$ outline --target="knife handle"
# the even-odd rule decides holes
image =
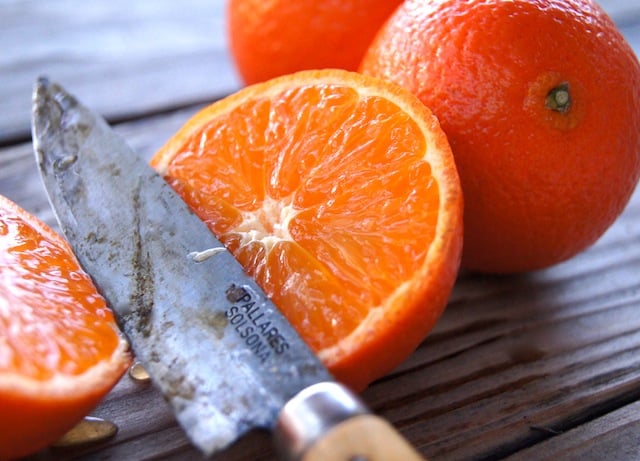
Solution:
[[[288,461],[387,461],[391,460],[416,461],[424,459],[388,422],[370,412],[356,396],[343,386],[334,382],[325,382],[313,385],[300,392],[284,406],[278,418],[274,434],[276,445],[281,458]]]
[[[329,431],[314,444],[310,446],[304,455],[301,461],[324,461],[329,460],[352,461],[387,461],[391,460],[406,461],[413,461],[424,460],[390,424],[381,418],[372,414],[352,417],[339,424]]]

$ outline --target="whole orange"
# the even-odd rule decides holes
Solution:
[[[301,70],[331,68],[356,70],[368,46],[381,25],[401,2],[400,0],[230,0],[227,4],[227,30],[230,49],[238,71],[245,83],[250,84]]]
[[[542,268],[564,260],[593,244],[621,213],[637,183],[640,170],[640,67],[637,57],[604,11],[590,0],[447,0],[439,1],[407,0],[383,27],[362,61],[360,70],[365,73],[388,78],[410,89],[437,115],[453,149],[465,196],[463,267],[475,270],[506,273]]]

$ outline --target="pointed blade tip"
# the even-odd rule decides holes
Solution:
[[[61,116],[61,112],[54,117],[53,109],[58,105],[50,103],[55,100],[52,90],[52,83],[47,76],[39,76],[35,82],[32,97],[32,136],[36,152],[44,134],[51,122]]]
[[[36,92],[39,90],[47,88],[51,83],[50,78],[46,75],[41,75],[36,78],[35,86]]]
[[[77,99],[68,92],[59,84],[50,80],[48,76],[43,75],[38,77],[34,85],[32,100],[33,104],[33,114],[34,120],[42,115],[46,114],[55,107],[62,113],[80,104]]]
[[[32,94],[33,112],[34,117],[38,116],[38,111],[45,107],[48,100],[54,99],[54,94],[53,87],[61,88],[50,80],[49,77],[45,75],[40,75],[37,79],[34,85]]]

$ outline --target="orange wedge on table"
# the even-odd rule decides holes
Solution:
[[[401,363],[427,335],[443,311],[459,267],[462,230],[462,194],[449,144],[435,117],[418,99],[394,84],[348,71],[327,70],[300,72],[249,87],[198,112],[150,161],[241,262],[338,379],[359,390]]]
[[[54,442],[90,411],[115,384],[129,363],[128,346],[119,333],[112,315],[87,274],[82,271],[67,243],[42,222],[6,198],[0,195],[0,461],[33,453]]]

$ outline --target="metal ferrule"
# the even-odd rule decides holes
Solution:
[[[283,407],[277,419],[274,434],[276,448],[281,458],[290,461],[298,461],[303,457],[308,448],[324,436],[327,432],[340,423],[354,416],[368,413],[369,411],[356,395],[343,386],[335,382],[322,382],[308,387],[297,394]]]

